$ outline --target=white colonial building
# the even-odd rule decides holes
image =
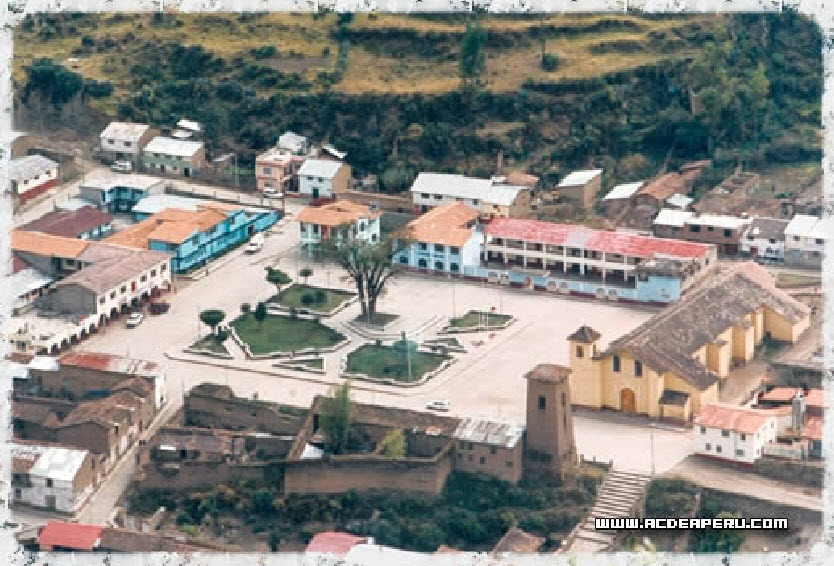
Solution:
[[[693,432],[695,453],[701,455],[746,465],[751,465],[764,454],[765,445],[776,440],[777,434],[777,416],[772,412],[725,404],[710,404],[704,406],[694,422]]]
[[[785,229],[785,263],[820,265],[822,261],[826,242],[830,229],[828,225],[828,220],[808,215],[796,214]]]
[[[775,261],[785,261],[785,230],[788,225],[788,220],[768,218],[754,218],[743,234],[740,243],[741,252],[752,259],[757,259]]]
[[[334,198],[337,193],[348,190],[348,185],[351,175],[351,169],[349,165],[338,161],[326,159],[308,158],[298,170],[299,192],[313,199],[324,198]]]

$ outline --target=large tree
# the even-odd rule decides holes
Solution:
[[[334,454],[342,454],[348,449],[353,412],[349,381],[345,381],[342,385],[331,387],[329,395],[323,398],[321,405],[320,422],[321,429],[326,440],[329,450]]]
[[[271,267],[267,267],[266,270],[267,271],[266,280],[271,284],[275,285],[279,294],[280,294],[283,285],[287,284],[291,282],[291,278],[282,271],[276,268]]]
[[[212,333],[216,333],[216,328],[225,318],[225,312],[219,309],[208,309],[200,312],[199,317],[201,321],[212,329]]]
[[[394,261],[397,254],[404,249],[408,240],[401,236],[396,239],[384,237],[380,242],[372,243],[355,239],[337,241],[329,241],[323,244],[322,249],[325,258],[331,260],[344,269],[355,283],[363,317],[371,320],[376,313],[377,300],[387,282],[402,271],[400,265]]]

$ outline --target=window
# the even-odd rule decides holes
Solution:
[[[544,411],[546,408],[546,398],[543,396],[539,396],[538,401],[538,407],[539,411]]]
[[[199,237],[200,236],[196,235],[191,239],[192,244],[197,245],[199,241]]]
[[[582,346],[577,346],[576,349],[576,357],[581,358],[582,358],[584,354]]]
[[[121,295],[126,293],[127,288],[126,286],[122,286],[120,290]]]
[[[267,174],[271,174],[271,167],[263,167],[263,173],[269,175]]]
[[[736,457],[737,456],[743,457],[744,455],[744,450],[742,449],[737,449],[735,453],[736,453]]]
[[[506,467],[508,468],[512,468],[513,466],[513,462],[511,461],[506,461]]]
[[[793,236],[793,240],[794,242],[798,242],[800,241],[800,237],[798,236]]]
[[[143,283],[147,281],[147,275],[142,275],[140,278],[140,282],[144,282]]]
[[[108,139],[107,142],[110,145],[115,145],[115,140],[113,139]]]
[[[566,407],[566,393],[563,392],[561,395],[561,403],[562,407]]]
[[[14,491],[14,496],[16,500],[22,499],[22,491],[20,488],[16,488]]]
[[[132,142],[129,141],[125,141],[124,143],[124,147],[132,147]]]
[[[620,361],[619,356],[615,355],[613,356],[612,357],[612,370],[615,372],[620,372]]]
[[[450,271],[454,272],[458,272],[459,270],[459,265],[456,263],[451,263],[450,266]]]
[[[451,248],[450,246],[450,253],[453,254],[459,254],[460,252],[459,247],[452,246]]]
[[[442,200],[442,195],[438,194],[435,194],[434,197],[435,200]]]
[[[740,440],[742,441],[746,441],[746,434],[742,434],[744,433],[740,434]]]
[[[721,452],[722,454],[722,447],[720,445],[716,445],[716,452],[720,454]]]
[[[700,232],[700,226],[696,225],[690,225],[689,227],[689,231],[695,233]]]
[[[486,464],[485,463],[485,457],[483,456],[482,455],[479,459],[479,463],[482,465]]]
[[[700,430],[701,434],[704,435],[706,434],[706,427],[702,426],[701,425]]]
[[[160,268],[160,272],[165,272],[167,268],[167,265],[163,264]]]
[[[68,259],[66,261],[66,265],[69,266],[74,266],[76,262],[74,261],[76,260]]]
[[[705,445],[705,449],[706,451],[710,451],[711,449],[711,445],[710,443],[706,443]]]
[[[459,442],[459,447],[461,450],[465,449],[466,443],[462,441]]]
[[[435,262],[435,270],[442,270],[444,269],[444,265],[443,262],[439,261]]]
[[[421,196],[421,198],[425,199],[429,199],[431,196],[431,195],[426,193],[422,193]]]
[[[115,299],[116,295],[116,292],[114,291],[110,293],[110,299]]]
[[[724,237],[728,238],[732,236],[732,230],[730,229],[724,229],[723,233]]]
[[[468,455],[468,460],[469,462],[473,462],[474,460],[474,456],[471,454]]]
[[[477,199],[473,199],[473,205],[477,205],[479,204],[479,200]]]
[[[819,245],[823,245],[824,244],[824,240],[822,239],[815,239],[815,244]]]
[[[156,277],[157,273],[156,269],[152,269],[150,273],[151,277]]]
[[[710,226],[706,229],[710,232],[713,232],[714,231],[714,227]]]
[[[99,304],[103,304],[102,305],[105,303],[106,297],[102,296],[99,300]]]
[[[722,437],[728,438],[730,435],[729,430],[722,430],[721,435],[722,433]]]
[[[419,250],[424,251],[426,251],[428,247],[426,243],[421,243],[423,242],[419,243]]]
[[[497,448],[495,447],[490,447],[490,451],[491,455],[496,455],[497,453]]]
[[[402,255],[401,257],[400,255],[399,262],[402,264],[408,264],[408,257],[404,255]]]
[[[53,481],[51,478],[47,478],[46,481],[46,487],[48,488],[52,488],[53,486]]]
[[[642,369],[642,364],[640,361],[636,360],[634,362],[634,373],[635,377],[642,377],[643,374]]]
[[[435,252],[441,252],[441,253],[445,251],[445,247],[441,244],[435,244],[434,247]]]

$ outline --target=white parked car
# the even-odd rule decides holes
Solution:
[[[138,313],[132,313],[128,318],[126,324],[127,328],[134,328],[138,326],[144,319],[144,314],[136,312]]]
[[[111,171],[128,173],[133,170],[133,166],[131,162],[126,160],[118,160],[113,163],[111,167]]]
[[[246,246],[244,250],[245,253],[250,254],[260,252],[263,246],[263,241],[259,240],[253,240],[249,241]]]
[[[283,194],[282,192],[276,189],[272,188],[265,188],[263,191],[263,196],[267,197],[268,198],[282,198]]]
[[[450,410],[450,402],[447,400],[434,400],[427,403],[426,408],[430,410],[441,411],[446,412]]]

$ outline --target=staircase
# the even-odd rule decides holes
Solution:
[[[642,514],[642,508],[643,498],[650,476],[641,473],[611,469],[606,475],[598,490],[595,504],[589,515],[584,522],[579,524],[565,541],[562,551],[581,552],[597,552],[610,550],[619,531],[605,531],[597,530],[594,522],[596,518],[629,517],[635,517]]]

